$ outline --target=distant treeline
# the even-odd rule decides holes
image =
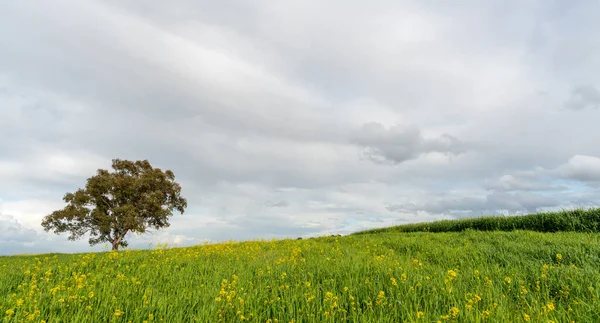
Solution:
[[[400,225],[391,227],[374,229],[357,232],[352,234],[368,234],[388,232],[457,232],[469,229],[485,231],[502,231],[525,230],[544,232],[558,232],[563,231],[586,232],[600,232],[600,208],[593,209],[581,209],[565,210],[557,212],[550,212],[540,213],[518,216],[489,216],[448,220]]]

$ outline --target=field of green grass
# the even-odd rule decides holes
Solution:
[[[391,227],[368,230],[354,233],[355,234],[369,234],[385,232],[459,232],[467,229],[471,229],[481,231],[502,231],[525,230],[541,232],[600,232],[600,208],[585,209],[579,208],[580,209],[566,210],[559,212],[551,212],[530,214],[521,216],[490,216],[467,218],[456,220],[445,220],[432,222],[416,223],[395,226]]]
[[[600,234],[593,232],[478,231],[467,228],[459,232],[402,232],[392,229],[374,234],[365,233],[339,237],[322,237],[313,239],[234,242],[182,248],[163,248],[80,254],[58,254],[0,257],[0,319],[9,322],[278,322],[600,322]]]

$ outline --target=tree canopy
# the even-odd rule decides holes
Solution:
[[[87,179],[87,183],[84,189],[79,189],[73,193],[66,193],[63,199],[68,205],[62,209],[55,211],[45,217],[41,223],[46,232],[52,230],[57,234],[70,232],[68,239],[74,241],[89,233],[89,241],[90,245],[108,242],[112,245],[112,250],[117,250],[121,246],[128,246],[125,237],[128,233],[145,233],[149,228],[158,229],[170,226],[168,220],[176,210],[183,214],[187,204],[186,199],[181,196],[181,186],[175,182],[175,176],[171,170],[162,171],[158,168],[153,168],[147,160],[133,161],[113,159],[112,163],[113,173],[103,169],[98,169],[96,175]]]

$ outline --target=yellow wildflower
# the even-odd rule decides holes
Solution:
[[[448,270],[447,273],[448,278],[451,280],[456,277],[457,277],[457,272],[453,270]]]
[[[453,319],[456,319],[458,317],[459,313],[459,309],[456,307],[452,307],[449,312],[449,313]]]
[[[378,305],[382,305],[385,300],[385,292],[383,291],[379,291],[378,295],[376,299],[376,304]]]

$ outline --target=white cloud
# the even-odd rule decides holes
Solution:
[[[497,192],[483,196],[444,198],[435,198],[420,204],[394,204],[388,206],[388,210],[394,212],[399,211],[409,213],[409,212],[422,211],[432,214],[451,214],[457,212],[461,212],[468,215],[481,214],[494,214],[498,212],[536,212],[541,208],[558,206],[559,202],[554,198],[538,194],[530,193],[526,192],[522,193],[508,193]]]
[[[41,226],[41,222],[44,216],[51,213],[53,210],[61,208],[64,206],[61,199],[64,192],[58,192],[57,197],[59,198],[52,200],[26,199],[15,201],[3,201],[0,205],[0,211],[4,214],[9,214],[20,223],[28,228],[40,233],[44,231]]]
[[[2,243],[13,242],[29,242],[34,241],[38,238],[36,231],[23,226],[19,221],[12,216],[6,214],[0,213],[0,229],[2,232]]]
[[[504,175],[497,179],[486,181],[484,187],[487,189],[501,191],[546,191],[565,190],[569,187],[562,185],[555,185],[543,181],[536,176],[528,176],[522,173],[508,174]]]
[[[581,155],[575,155],[568,160],[568,162],[556,168],[553,172],[558,175],[565,178],[577,180],[585,182],[596,181],[600,181],[600,157]]]
[[[425,153],[434,152],[450,153],[457,154],[465,151],[464,145],[457,139],[447,134],[445,134],[438,138],[431,139],[422,137],[419,130],[415,126],[403,127],[397,124],[386,130],[383,125],[377,123],[368,123],[363,125],[359,131],[352,137],[352,142],[359,146],[363,147],[362,156],[377,163],[388,163],[395,164],[404,162],[408,160],[414,159]]]
[[[0,182],[3,212],[14,217],[8,222],[39,232],[31,247],[10,245],[13,252],[38,250],[51,243],[55,250],[86,250],[88,242],[67,243],[65,237],[40,232],[40,218],[63,205],[61,196],[82,186],[98,167],[108,168],[112,158],[147,159],[157,167],[173,169],[189,203],[189,212],[172,218],[172,226],[151,236],[131,237],[132,246],[162,240],[183,245],[197,242],[342,232],[392,224],[474,215],[482,212],[536,210],[599,203],[598,139],[598,94],[600,54],[597,44],[598,4],[591,2],[560,4],[543,1],[493,1],[460,3],[327,1],[243,2],[178,1],[177,5],[132,1],[109,2],[97,0],[78,3],[60,0],[51,3],[0,2]]]

